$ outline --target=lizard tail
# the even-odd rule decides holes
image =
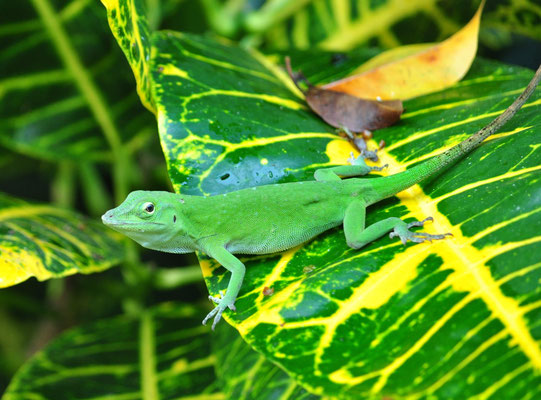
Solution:
[[[487,125],[460,143],[441,154],[430,159],[408,170],[394,175],[370,180],[377,194],[377,198],[371,204],[383,199],[389,197],[418,183],[432,177],[476,148],[488,137],[501,128],[522,106],[534,91],[536,87],[541,79],[541,65],[540,65],[531,81],[524,90],[506,110]]]

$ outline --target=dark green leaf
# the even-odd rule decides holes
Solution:
[[[79,327],[65,332],[27,362],[15,376],[6,391],[2,400],[40,399],[108,399],[113,400],[174,399],[226,400],[214,383],[215,379],[214,368],[217,358],[210,353],[210,335],[205,327],[201,326],[199,317],[202,310],[183,304],[164,304],[143,312],[137,319],[124,316],[103,320],[93,324]]]
[[[389,216],[422,219],[431,214],[435,220],[433,231],[452,232],[455,238],[431,245],[409,245],[405,250],[400,243],[383,238],[357,252],[347,247],[341,230],[330,231],[307,244],[274,257],[246,259],[247,273],[235,313],[229,313],[228,318],[248,342],[269,359],[279,364],[304,386],[317,393],[352,398],[421,394],[445,398],[445,393],[463,393],[465,398],[480,393],[514,397],[536,394],[537,380],[533,367],[541,365],[538,331],[535,324],[539,292],[536,282],[540,264],[533,255],[540,251],[540,207],[535,195],[539,190],[539,136],[541,100],[538,92],[502,132],[434,182],[423,185],[369,209],[367,225]],[[201,192],[200,179],[187,178],[175,168],[179,159],[192,159],[190,141],[171,141],[180,131],[192,139],[209,136],[208,126],[216,124],[227,141],[245,143],[242,156],[229,163],[247,177],[234,188],[271,182],[254,179],[256,160],[275,158],[276,150],[267,136],[301,117],[306,131],[298,130],[296,136],[284,135],[284,155],[282,169],[288,161],[310,166],[344,162],[350,149],[348,143],[329,134],[309,151],[306,142],[320,120],[303,109],[261,114],[262,102],[247,102],[238,107],[239,88],[229,92],[230,100],[213,95],[197,96],[197,90],[213,93],[213,86],[235,85],[259,95],[281,93],[272,79],[252,90],[253,73],[243,81],[231,72],[251,61],[247,52],[240,59],[237,48],[179,35],[157,36],[156,44],[167,42],[178,61],[164,65],[163,79],[173,79],[159,86],[158,109],[167,109],[167,118],[159,111],[162,139],[174,184],[184,192]],[[450,89],[406,102],[404,119],[396,126],[378,132],[377,139],[384,138],[389,145],[381,157],[392,174],[440,152],[479,129],[507,107],[531,78],[531,71],[477,60],[467,78]],[[201,158],[200,169],[191,169],[191,176],[210,176],[204,154],[217,158],[215,169],[229,156],[226,146],[219,147],[208,137],[197,150]],[[202,263],[213,296],[226,287],[229,275],[212,263]],[[213,193],[231,190],[217,179],[209,180],[203,192]],[[166,87],[191,108],[169,112],[172,102]],[[305,59],[320,61],[322,70],[327,59],[309,52]],[[298,167],[296,179],[307,175],[307,168]],[[246,131],[262,135],[261,141],[253,134],[246,142]],[[265,295],[265,286],[274,290],[273,295]],[[190,65],[191,60],[198,60],[198,69]],[[275,177],[283,180],[285,173]]]
[[[2,60],[0,67],[0,143],[14,151],[49,160],[63,159],[101,161],[110,159],[110,145],[117,146],[119,141],[139,135],[152,133],[154,122],[151,115],[142,108],[133,89],[133,81],[128,68],[111,35],[104,17],[103,7],[95,1],[51,2],[47,0],[35,0],[31,2],[11,2],[3,8],[0,18],[0,53]]]
[[[227,325],[223,324],[218,327],[213,338],[213,351],[217,358],[216,372],[226,399],[245,400],[273,399],[288,400],[313,400],[320,398],[309,393],[296,383],[288,374],[256,352],[243,340],[235,330]]]

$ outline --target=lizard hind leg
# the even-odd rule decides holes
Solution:
[[[433,221],[433,217],[428,217],[421,221],[416,221],[409,223],[405,223],[395,226],[393,230],[389,235],[390,238],[399,237],[404,246],[407,242],[409,240],[416,243],[420,243],[426,241],[439,240],[443,239],[447,236],[452,236],[452,233],[438,234],[430,234],[423,232],[413,232],[408,229],[414,227],[423,226],[425,222],[429,221]]]
[[[423,225],[426,221],[432,220],[431,216],[423,221],[416,221],[407,223],[396,217],[391,217],[377,222],[365,228],[365,215],[366,205],[359,200],[351,203],[346,210],[344,220],[344,231],[348,245],[354,249],[358,249],[364,246],[389,232],[391,238],[398,236],[404,245],[409,240],[413,242],[418,243],[440,239],[444,239],[447,236],[451,235],[450,233],[435,235],[422,232],[410,232],[410,228]]]

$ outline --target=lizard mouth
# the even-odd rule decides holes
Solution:
[[[106,222],[107,225],[116,226],[121,226],[140,225],[164,225],[163,223],[155,222],[146,222],[142,224],[140,223],[134,223],[122,222],[116,223],[110,222]]]
[[[157,222],[148,222],[138,223],[124,222],[120,222],[104,221],[104,224],[108,226],[113,229],[122,229],[128,231],[138,231],[142,232],[145,227],[153,226],[164,226],[165,224]]]

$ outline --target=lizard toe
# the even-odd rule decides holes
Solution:
[[[421,221],[415,221],[408,223],[403,222],[394,228],[392,232],[390,232],[389,236],[390,238],[399,237],[401,241],[405,246],[408,240],[414,243],[431,242],[434,240],[439,240],[443,239],[447,236],[453,236],[449,233],[441,234],[431,234],[424,232],[411,232],[409,229],[413,227],[423,226],[424,222],[431,221],[434,219],[431,216]]]
[[[219,306],[217,306],[210,312],[209,312],[202,322],[202,325],[206,325],[207,322],[217,314],[219,310]]]

